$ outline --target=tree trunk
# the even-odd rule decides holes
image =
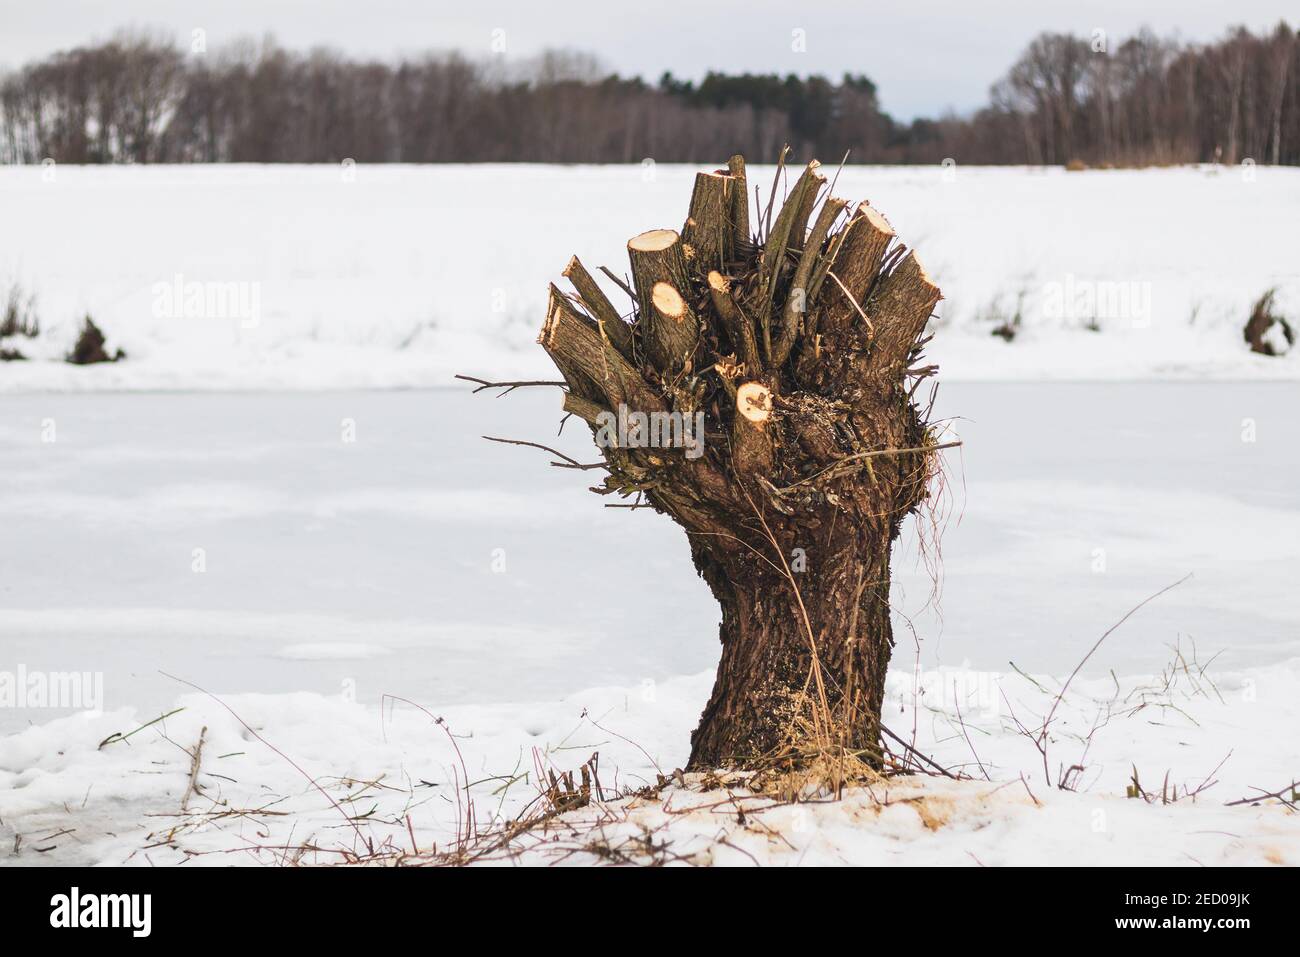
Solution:
[[[568,385],[563,407],[590,425],[609,473],[595,491],[627,497],[669,515],[687,532],[694,564],[722,607],[722,653],[715,687],[692,739],[691,767],[751,766],[772,756],[835,750],[878,762],[881,706],[892,640],[889,600],[890,552],[904,517],[923,503],[940,447],[911,397],[935,367],[913,368],[939,290],[878,211],[823,195],[825,180],[810,163],[780,206],[774,193],[749,234],[743,158],[733,157],[726,169],[699,175],[683,231],[653,230],[630,240],[631,282],[623,286],[635,305],[634,321],[627,325],[576,258],[566,271],[579,293],[569,298],[554,288],[541,338]]]
[[[793,531],[790,541],[808,538],[806,546],[795,545],[779,571],[743,549],[726,552],[697,543],[693,550],[694,562],[723,609],[720,633],[723,649],[714,688],[692,739],[691,768],[746,764],[799,747],[799,738],[815,738],[824,707],[832,718],[824,733],[830,744],[876,759],[879,754],[879,720],[892,641],[888,599],[889,529],[842,522],[825,534]],[[813,668],[821,674],[820,690]]]

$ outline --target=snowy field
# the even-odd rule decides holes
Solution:
[[[885,724],[969,780],[894,779],[834,804],[775,805],[740,788],[707,791],[655,783],[683,763],[718,653],[716,605],[691,569],[684,536],[661,515],[605,509],[579,474],[548,468],[544,452],[485,443],[482,434],[539,440],[586,459],[591,441],[571,424],[557,440],[558,396],[539,389],[499,399],[445,386],[452,372],[551,375],[533,343],[545,287],[572,253],[617,265],[628,235],[681,218],[689,170],[498,168],[358,168],[351,183],[331,168],[163,169],[0,170],[0,202],[14,228],[0,234],[0,276],[36,293],[42,335],[17,343],[34,361],[0,364],[0,605],[0,863],[331,863],[372,847],[384,858],[451,847],[470,800],[481,823],[520,812],[536,797],[540,772],[578,769],[596,751],[603,793],[523,853],[530,862],[669,859],[695,863],[1041,863],[1300,864],[1297,816],[1277,801],[1227,805],[1300,779],[1300,419],[1300,359],[1250,356],[1239,334],[1249,304],[1271,285],[1292,305],[1300,289],[1292,232],[1300,204],[1300,171],[1181,170],[1074,174],[1010,170],[845,170],[837,193],[869,197],[920,250],[949,296],[932,353],[943,364],[938,409],[966,444],[949,454],[938,594],[910,526],[895,552],[896,651]],[[239,283],[258,315],[202,316],[156,308],[177,274],[186,282]],[[1142,599],[1191,574],[1110,635],[1063,698],[1043,756],[1018,726],[1041,723],[1066,677],[1102,633]],[[1137,283],[1122,316],[1056,315],[1053,296],[1098,282]],[[57,361],[89,311],[127,362],[81,369]],[[70,701],[7,700],[17,675],[89,674]],[[1022,331],[1011,344],[990,336],[992,312],[1024,293]],[[630,583],[626,602],[593,595],[591,578]],[[632,546],[589,562],[593,543],[617,534]],[[657,795],[618,802],[611,792],[650,784]]]
[[[626,269],[625,240],[652,226],[681,228],[695,168],[663,165],[656,167],[339,167],[0,168],[0,294],[13,282],[35,297],[43,334],[36,344],[16,343],[29,357],[62,358],[88,312],[131,362],[78,372],[56,361],[0,368],[0,389],[231,389],[441,386],[453,373],[476,369],[504,376],[549,372],[534,341],[547,287],[575,252],[589,265]],[[1281,361],[1250,354],[1240,334],[1252,303],[1276,286],[1279,307],[1300,328],[1300,275],[1294,232],[1300,205],[1300,169],[1189,168],[1137,171],[858,167],[840,173],[836,194],[871,201],[918,252],[943,289],[942,328],[932,348],[946,379],[1300,378],[1300,351]],[[1022,330],[1010,346],[989,333],[1020,313]],[[769,188],[771,169],[755,167],[750,180]]]

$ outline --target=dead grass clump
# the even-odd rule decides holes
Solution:
[[[1243,337],[1253,352],[1271,357],[1286,354],[1295,343],[1295,331],[1286,319],[1274,311],[1276,288],[1268,290],[1254,305],[1243,331]]]
[[[112,356],[106,351],[104,334],[87,315],[75,346],[65,359],[70,363],[81,365],[105,362],[116,362],[125,358],[125,353],[119,348]]]
[[[9,290],[3,310],[0,314],[0,338],[21,336],[34,339],[40,332],[39,323],[35,313],[35,294],[24,297],[21,288],[17,285],[12,285]]]
[[[990,322],[994,324],[990,334],[1009,343],[1015,340],[1021,330],[1025,294],[1023,290],[1017,294],[1014,310],[1009,313],[1003,306],[1000,294],[976,315],[977,322]]]
[[[847,787],[873,785],[885,779],[884,758],[881,748],[855,748],[846,744],[852,723],[823,713],[814,724],[811,714],[795,714],[779,746],[744,770],[752,772],[745,784],[748,789],[783,803],[791,803],[829,797],[838,800]]]
[[[35,311],[35,295],[24,296],[19,286],[15,284],[9,290],[0,314],[0,340],[21,337],[32,339],[39,335],[40,327]],[[0,361],[13,361],[26,359],[25,355],[16,347],[0,344]]]

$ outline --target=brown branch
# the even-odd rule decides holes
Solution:
[[[472,390],[472,395],[490,388],[500,388],[504,390],[498,398],[508,394],[516,388],[540,386],[550,386],[567,387],[568,383],[562,380],[490,381],[472,376],[457,374],[454,378],[479,384],[477,388]]]
[[[1186,576],[1152,594],[1132,608],[1100,637],[1083,657],[1075,667],[1057,695],[1043,723],[1041,734],[1046,735],[1054,714],[1070,684],[1085,664],[1098,649],[1107,637],[1127,621],[1130,617],[1147,604],[1169,591],[1187,581],[1193,576],[1189,572]]]
[[[826,201],[804,246],[786,300],[779,337],[771,356],[771,366],[778,370],[789,354],[801,330],[804,314],[811,305],[808,300],[808,286],[822,246],[832,225],[847,204],[844,200],[830,196]]]
[[[944,776],[954,780],[960,779],[932,759],[899,737],[881,723],[880,728],[881,732],[923,762],[936,770]]]
[[[563,410],[569,415],[577,415],[594,428],[600,426],[599,417],[603,414],[613,414],[608,410],[599,404],[588,400],[572,393],[565,393],[563,404]]]
[[[642,376],[600,333],[594,321],[578,312],[553,285],[547,317],[538,340],[562,371],[572,390],[590,400],[614,409],[621,403],[636,411],[659,411],[665,408],[662,397],[648,384]]]
[[[666,375],[681,368],[693,352],[700,333],[699,318],[686,300],[690,287],[684,243],[676,230],[656,229],[641,233],[628,241],[627,247],[638,306],[638,319],[644,349],[659,371]]]
[[[1225,806],[1237,806],[1258,803],[1265,800],[1274,799],[1281,801],[1292,809],[1296,811],[1297,790],[1300,786],[1300,781],[1293,781],[1288,785],[1273,792],[1263,793],[1257,796],[1243,798],[1225,803]]]
[[[732,219],[734,212],[733,192],[736,186],[736,180],[727,173],[715,173],[697,172],[688,217],[681,233],[694,269],[699,272],[722,268],[733,258],[734,238]]]
[[[763,343],[768,356],[772,358],[771,315],[774,296],[787,248],[796,245],[801,249],[803,245],[803,232],[806,222],[798,222],[797,218],[804,205],[804,201],[809,191],[817,192],[826,180],[816,172],[821,164],[814,159],[807,166],[793,187],[767,237],[760,265],[758,322],[763,334]]]
[[[729,171],[734,180],[732,195],[732,222],[734,231],[733,248],[750,242],[748,207],[748,189],[744,157],[738,154],[732,156],[728,162]]]
[[[717,271],[710,271],[707,278],[712,303],[748,375],[754,377],[762,375],[763,369],[753,326],[732,295],[730,281]]]
[[[607,266],[601,266],[600,269],[604,274],[614,282],[634,301],[636,300],[636,295],[630,286],[622,279],[615,274]]]
[[[765,475],[772,471],[774,451],[772,440],[767,428],[773,405],[771,391],[760,382],[750,381],[737,386],[731,441],[733,468],[738,476]]]
[[[857,314],[863,321],[870,332],[874,333],[874,327],[866,313],[858,301],[835,273],[832,271],[827,273],[840,288],[847,300],[853,307]]]
[[[573,256],[562,274],[572,282],[582,303],[597,321],[603,335],[626,359],[633,360],[633,334],[631,329],[577,257]]]
[[[203,725],[197,744],[191,753],[191,763],[187,787],[181,802],[181,810],[186,811],[190,797],[198,791],[197,780],[201,763],[201,756],[207,728]]]
[[[505,444],[536,448],[554,455],[565,461],[549,463],[555,467],[585,470],[608,467],[604,462],[587,464],[581,463],[569,456],[551,447],[529,441],[509,439],[484,435],[483,438],[489,441]]]
[[[865,317],[863,306],[877,276],[881,272],[885,252],[895,235],[893,228],[881,214],[866,203],[861,203],[851,219],[841,232],[834,259],[833,274],[842,295],[837,295],[833,288],[828,295],[827,303],[820,326],[823,331],[838,334],[849,328],[855,315]],[[815,281],[814,286],[820,289],[820,283]]]
[[[882,456],[935,451],[956,447],[962,445],[961,440],[939,444],[906,448],[895,448],[875,450],[850,454],[829,465],[810,476],[777,490],[780,493],[785,493],[801,485],[807,484],[845,465],[854,463],[858,461]]]
[[[941,296],[939,288],[933,283],[913,252],[906,256],[892,272],[878,280],[878,288],[870,294],[867,310],[874,318],[875,328],[868,360],[869,367],[875,374],[890,376],[898,365],[905,365],[913,346],[921,335]]]

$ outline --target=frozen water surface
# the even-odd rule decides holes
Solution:
[[[716,605],[691,567],[684,535],[667,519],[649,511],[606,510],[584,474],[549,467],[545,452],[484,442],[482,434],[537,440],[589,461],[595,454],[585,431],[570,424],[557,440],[557,398],[552,390],[521,391],[502,399],[448,389],[423,391],[235,394],[24,394],[5,397],[0,432],[0,669],[104,672],[105,708],[161,709],[186,689],[164,675],[183,677],[213,692],[353,692],[364,704],[388,692],[435,705],[553,699],[586,687],[636,684],[709,669],[718,654]],[[1300,655],[1300,427],[1295,383],[952,383],[941,387],[936,415],[952,418],[965,446],[950,453],[939,602],[929,603],[932,581],[917,552],[913,522],[895,552],[896,608],[916,626],[922,663],[1065,673],[1105,629],[1142,598],[1191,572],[1193,578],[1149,606],[1111,637],[1091,664],[1123,674],[1159,671],[1172,642],[1194,640],[1202,658],[1221,651],[1223,667],[1263,666]],[[0,730],[10,732],[63,712],[0,708]],[[901,616],[897,619],[898,661],[914,660],[917,646]]]

